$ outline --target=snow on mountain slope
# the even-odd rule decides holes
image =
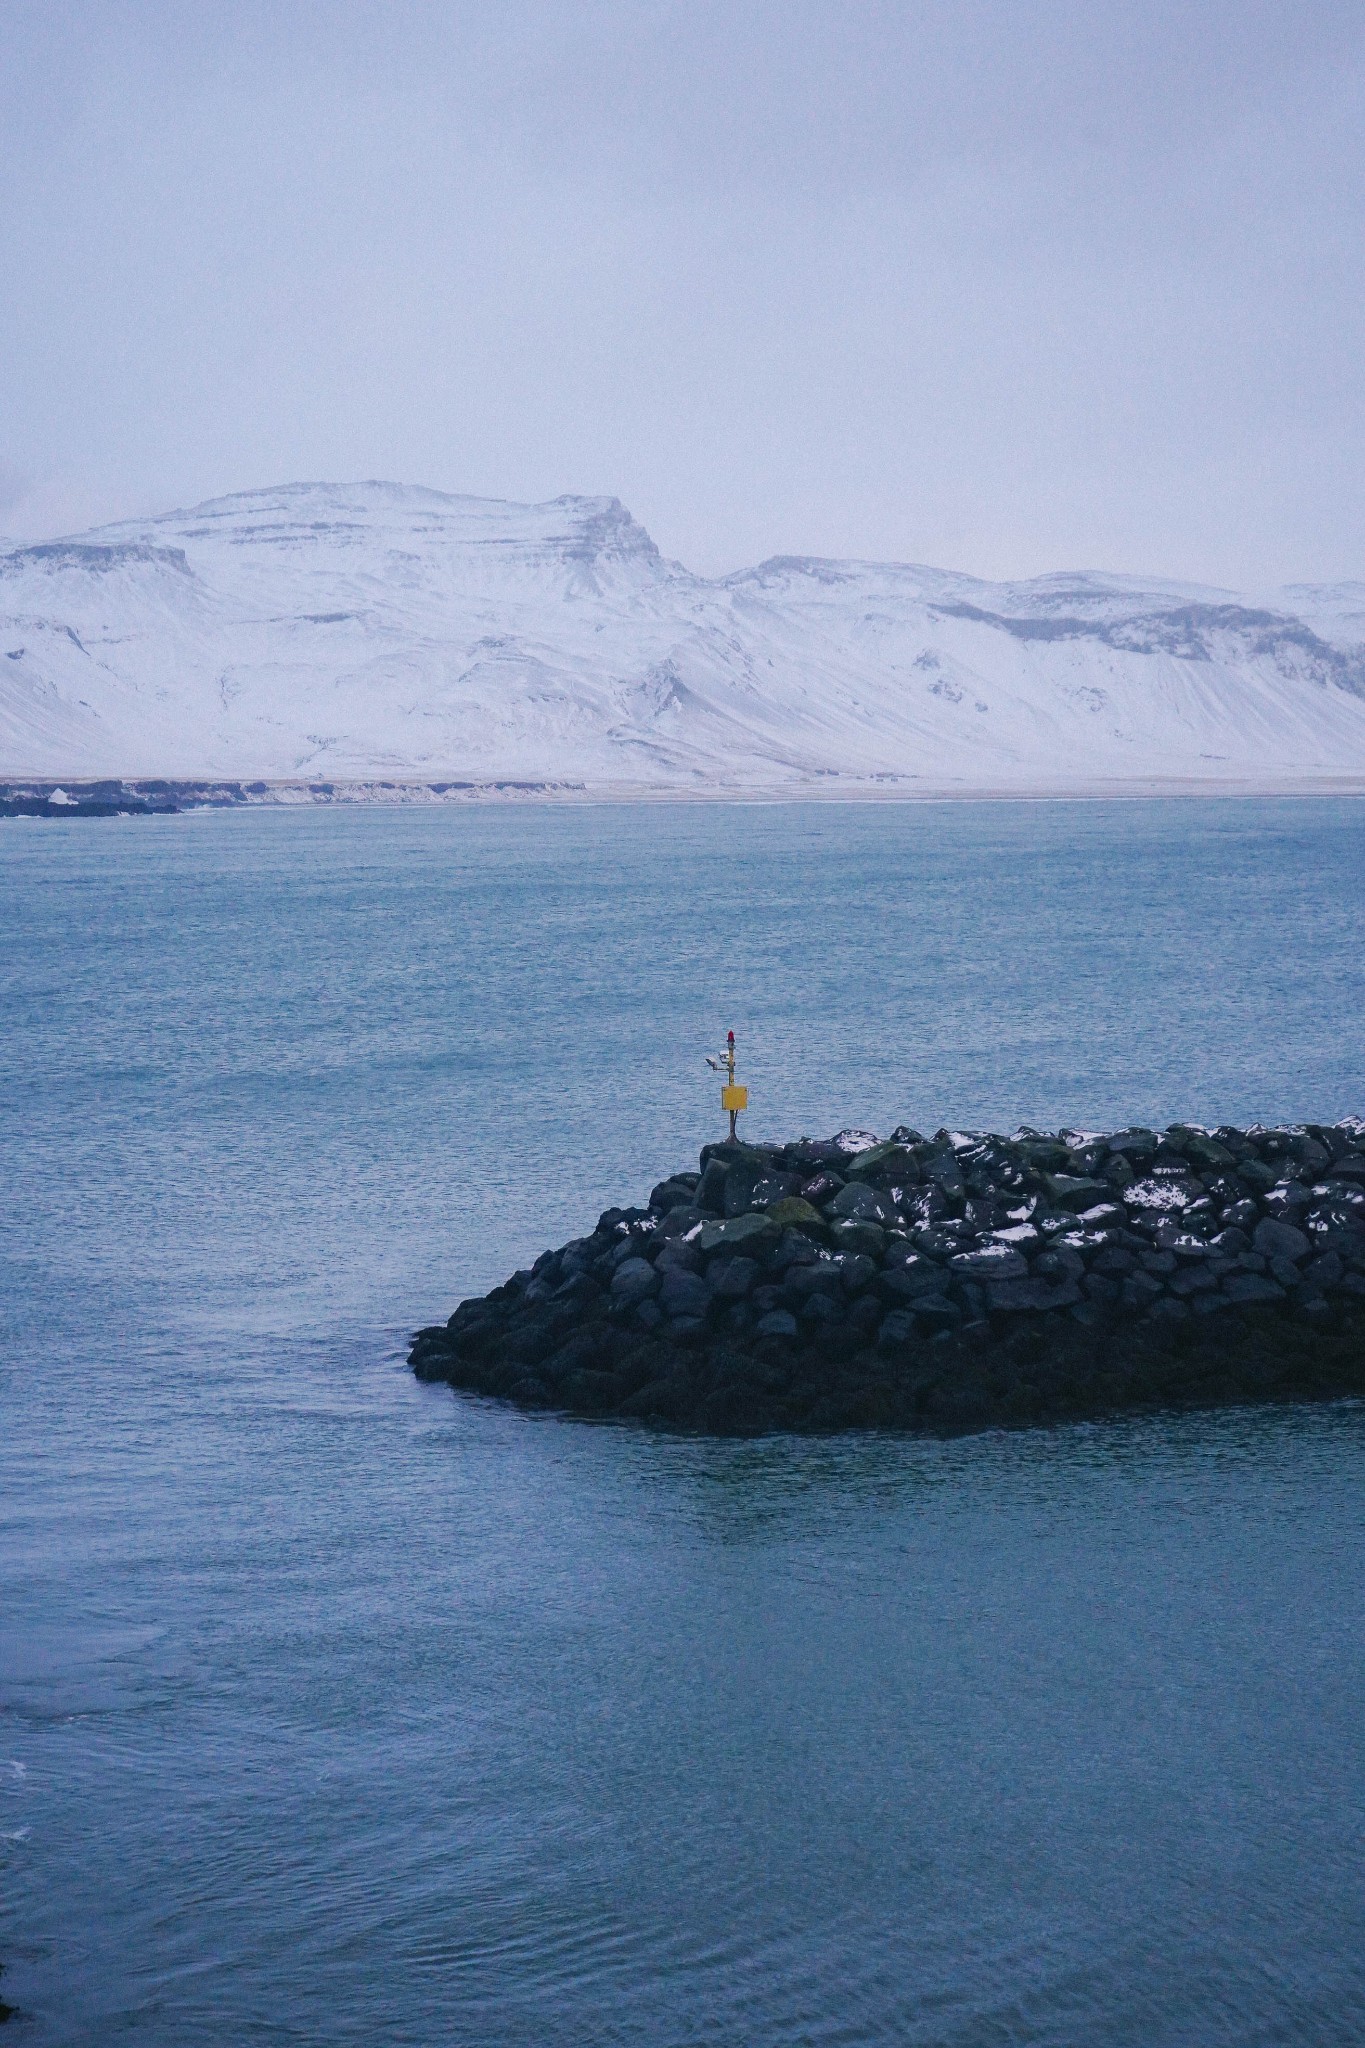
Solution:
[[[780,558],[721,580],[700,579],[668,560],[616,500],[574,497],[526,507],[382,483],[289,485],[0,555],[0,774],[75,778],[118,775],[280,780],[569,780],[600,788],[872,788],[895,792],[1133,786],[1163,781],[1284,787],[1365,779],[1365,584],[1287,590],[1268,605],[1174,584],[1075,574],[1000,585],[920,567]]]

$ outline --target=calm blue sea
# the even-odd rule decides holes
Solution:
[[[1365,808],[1352,803],[349,810],[0,826],[0,1984],[28,2045],[546,2044],[1134,2044],[1359,2044],[1365,2026],[1365,1412],[1352,1405],[925,1441],[690,1442],[521,1416],[413,1382],[404,1337],[687,1162],[720,1121],[702,1055],[735,1028],[754,1132],[1331,1116],[1365,1109]]]

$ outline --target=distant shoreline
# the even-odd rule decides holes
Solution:
[[[13,777],[0,781],[0,817],[73,818],[168,815],[191,811],[237,809],[380,808],[495,803],[594,804],[911,804],[1141,801],[1168,799],[1333,798],[1365,796],[1365,774],[1280,778],[1134,778],[1121,781],[1092,780],[1027,786],[915,784],[903,777],[867,782],[833,777],[770,785],[707,785],[699,787],[503,778],[410,780],[366,778],[250,780],[146,777],[100,778]]]

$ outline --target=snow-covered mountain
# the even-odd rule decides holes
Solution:
[[[718,580],[701,579],[665,558],[617,500],[570,497],[528,507],[382,483],[285,486],[0,554],[0,775],[67,778],[155,776],[288,781],[567,781],[605,789],[1032,790],[1191,784],[1281,788],[1365,784],[1365,585],[1289,588],[1262,602],[1175,584],[1075,573],[1007,585],[911,566],[782,558]]]

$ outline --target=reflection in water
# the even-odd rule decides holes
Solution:
[[[994,1431],[940,1440],[875,1432],[834,1438],[777,1435],[754,1439],[709,1441],[621,1429],[638,1451],[641,1483],[656,1499],[664,1487],[709,1538],[724,1542],[783,1537],[835,1537],[852,1523],[904,1511],[949,1495],[975,1514],[984,1489],[993,1501],[1047,1517],[1060,1511],[1074,1489],[1102,1480],[1126,1503],[1131,1497],[1167,1515],[1200,1511],[1200,1481],[1214,1467],[1254,1484],[1269,1460],[1288,1455],[1322,1464],[1327,1475],[1365,1429],[1365,1404],[1347,1400],[1314,1407],[1237,1407],[1217,1414],[1137,1415],[1057,1427]],[[586,1424],[536,1417],[532,1426],[612,1432]],[[1316,1514],[1311,1491],[1301,1505]]]

